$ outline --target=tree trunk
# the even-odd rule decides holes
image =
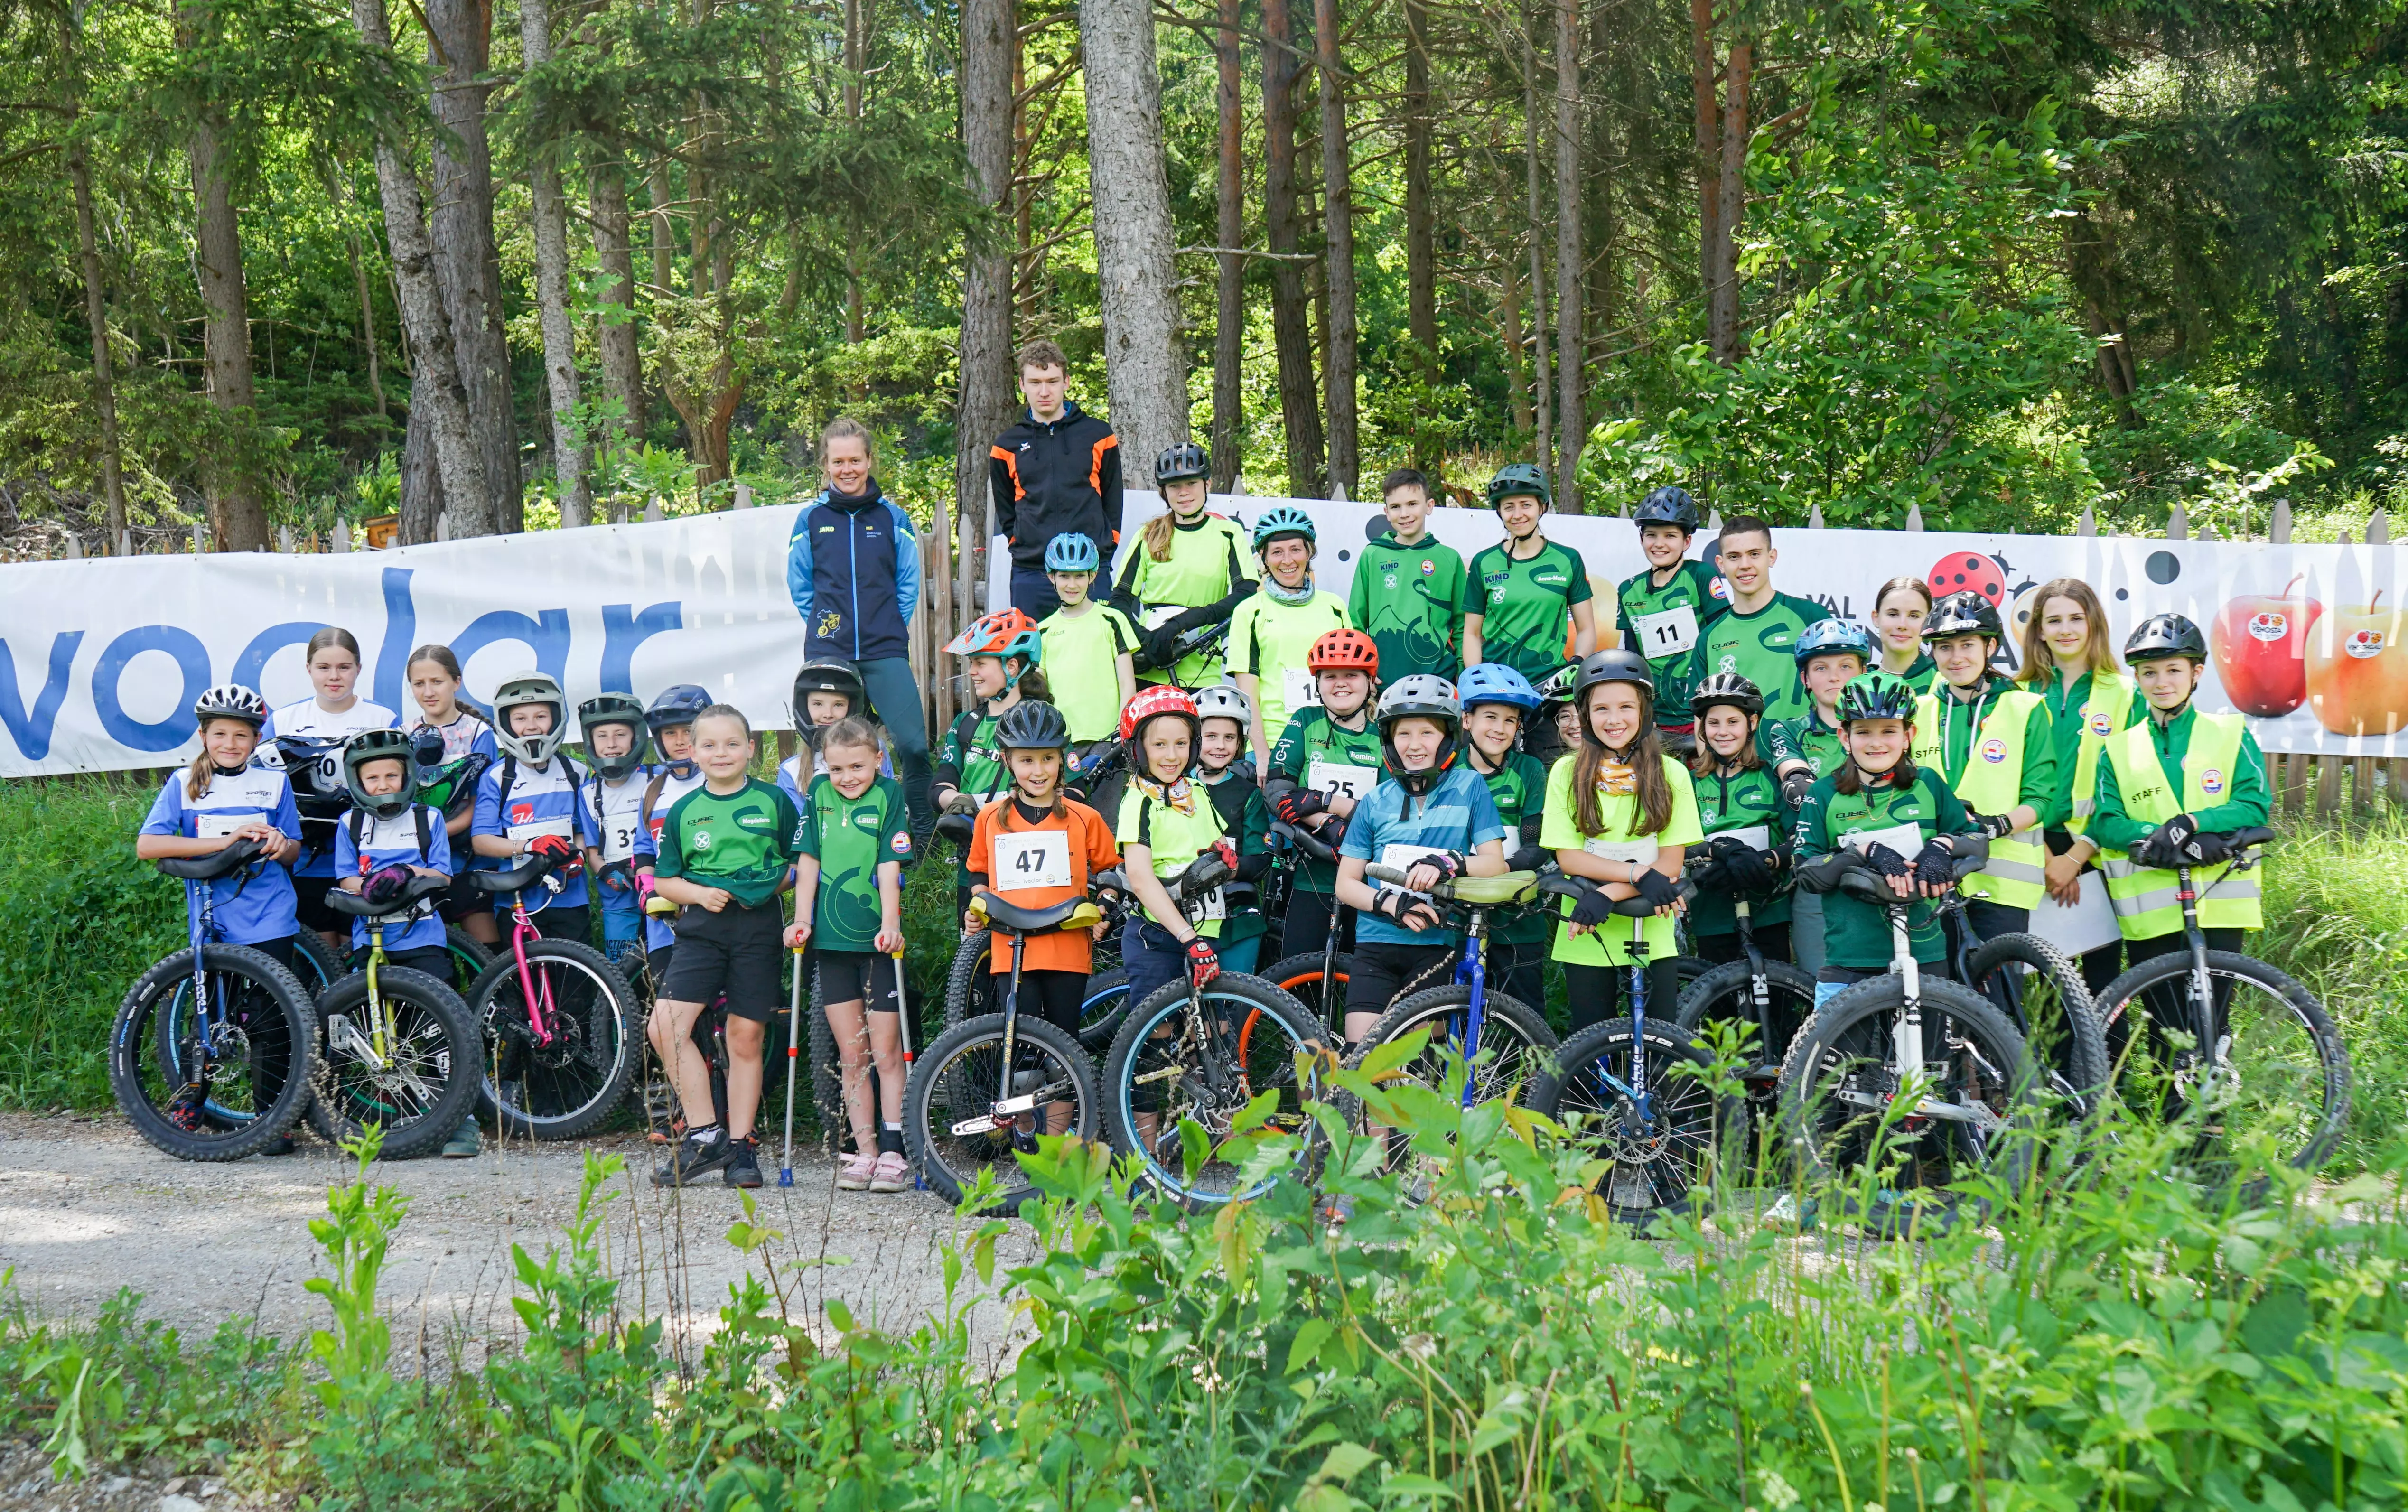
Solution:
[[[552,418],[553,462],[562,527],[574,529],[593,524],[593,497],[588,448],[584,436],[574,334],[568,312],[568,263],[566,202],[558,161],[538,150],[530,169],[538,309]],[[523,59],[530,70],[551,60],[547,0],[519,0]]]
[[[857,125],[862,116],[862,79],[867,70],[867,0],[844,0],[842,12],[845,75],[841,96],[844,120]],[[858,344],[866,338],[866,314],[858,251],[863,239],[856,229],[847,252],[846,339],[849,344]]]
[[[1519,274],[1514,258],[1509,253],[1502,261],[1502,285],[1499,297],[1499,318],[1500,337],[1505,352],[1513,427],[1518,435],[1528,436],[1533,432],[1535,420],[1521,317],[1521,290]]]
[[[1015,405],[1012,339],[1014,252],[1006,207],[1011,192],[1014,156],[1013,70],[1018,53],[1014,0],[962,0],[961,122],[971,197],[996,216],[966,252],[960,353],[960,391],[956,409],[957,614],[966,620],[979,603],[976,564],[993,531],[989,447],[1011,420]]]
[[[605,425],[605,432],[620,445],[638,445],[645,430],[645,397],[638,330],[634,314],[637,299],[625,174],[622,162],[597,162],[590,174],[590,202],[598,266],[615,281],[604,294],[605,302],[621,308],[619,317],[598,321],[595,338],[606,403],[618,410],[618,417]]]
[[[1154,25],[1150,0],[1082,0],[1079,11],[1088,122],[1092,220],[1097,265],[1110,415],[1128,471],[1146,480],[1154,455],[1189,436],[1189,399],[1172,257],[1176,240],[1167,185]]]
[[[1360,497],[1357,398],[1359,340],[1352,209],[1350,145],[1343,84],[1339,59],[1340,21],[1337,0],[1315,0],[1315,53],[1320,84],[1321,142],[1326,239],[1327,320],[1327,363],[1325,380],[1331,482],[1350,497]]]
[[[432,451],[441,493],[421,488],[414,499],[408,485],[410,446],[405,446],[405,542],[433,540],[436,511],[449,513],[452,536],[494,534],[493,494],[456,358],[416,176],[399,143],[380,137],[375,149],[376,166],[400,310],[413,359],[409,431],[419,441],[420,455]],[[392,50],[383,0],[351,0],[355,25],[371,47]]]
[[[1287,0],[1263,0],[1263,106],[1265,146],[1265,225],[1268,249],[1272,255],[1273,324],[1289,489],[1295,497],[1325,497],[1327,486],[1326,448],[1314,376],[1313,345],[1304,280],[1295,256],[1299,242],[1294,87],[1299,65],[1291,47],[1292,30]]]
[[[1713,282],[1710,303],[1710,344],[1715,360],[1726,365],[1736,363],[1743,353],[1737,266],[1737,242],[1744,207],[1744,174],[1751,119],[1749,93],[1752,74],[1752,43],[1734,40],[1727,53],[1716,207],[1713,223]]]
[[[476,509],[464,510],[445,473],[454,536],[486,533],[466,527],[467,518],[490,522],[485,530],[509,534],[522,528],[521,484],[497,249],[494,230],[494,194],[486,122],[488,82],[479,82],[489,68],[492,14],[484,0],[427,0],[423,14],[429,26],[431,61],[440,70],[431,81],[431,103],[437,126],[432,148],[433,220],[429,230],[436,274],[449,319],[457,370],[466,395],[489,497]]]
[[[1720,166],[1718,114],[1712,0],[1690,0],[1692,83],[1694,114],[1694,149],[1699,207],[1699,250],[1700,291],[1710,307],[1716,280]]]
[[[1526,20],[1522,40],[1525,90],[1526,208],[1530,284],[1533,306],[1532,339],[1533,388],[1536,410],[1536,443],[1534,461],[1542,471],[1553,470],[1551,369],[1546,329],[1548,323],[1543,257],[1545,228],[1541,211],[1535,50],[1528,35]]]
[[[1214,492],[1230,493],[1242,468],[1243,383],[1244,260],[1240,251],[1244,240],[1244,127],[1242,112],[1240,41],[1241,0],[1219,0],[1220,30],[1216,40],[1218,127],[1217,274],[1211,486]]]
[[[367,378],[380,421],[389,420],[389,405],[381,382],[371,285],[367,274],[366,258],[358,236],[350,237],[350,250],[355,290],[361,311],[360,331]]]
[[[1437,349],[1435,233],[1430,187],[1432,135],[1426,7],[1415,0],[1405,3],[1404,196],[1408,333],[1425,382],[1435,388],[1441,377]],[[1437,458],[1416,455],[1415,465],[1427,468]]]
[[[1586,350],[1584,322],[1583,202],[1580,169],[1583,100],[1579,50],[1579,0],[1556,0],[1555,10],[1556,112],[1555,117],[1556,287],[1559,456],[1555,508],[1573,514],[1582,511],[1578,468],[1585,439],[1583,384]]]
[[[113,554],[127,525],[113,377],[113,365],[101,259],[97,249],[89,158],[80,137],[69,149],[69,166],[76,203],[81,275],[93,350],[93,399],[100,433],[99,462],[105,509],[106,554]],[[213,535],[212,544],[225,549]]]
[[[238,225],[214,123],[205,122],[194,128],[188,145],[198,214],[194,260],[200,291],[208,311],[204,335],[208,393],[217,408],[239,425],[248,425],[255,402],[251,350],[249,343],[247,296]],[[268,533],[262,488],[249,459],[249,447],[240,447],[234,458],[221,460],[207,471],[212,545],[222,551],[267,550]]]

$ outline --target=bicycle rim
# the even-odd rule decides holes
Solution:
[[[1411,1083],[1438,1093],[1454,1065],[1462,1060],[1469,1023],[1469,1001],[1440,1001],[1416,1008],[1411,999],[1392,1009],[1370,1031],[1347,1064],[1357,1065],[1379,1046],[1426,1030],[1429,1037],[1420,1054],[1396,1070],[1388,1083]],[[1537,1039],[1499,1010],[1493,993],[1483,1015],[1477,1053],[1467,1072],[1469,1106],[1500,1099],[1521,1102],[1541,1073],[1542,1060],[1556,1048],[1553,1039]],[[1404,1130],[1384,1130],[1387,1170],[1405,1174],[1404,1201],[1420,1201],[1446,1158],[1417,1152]],[[1353,1096],[1341,1096],[1337,1103],[1357,1133],[1372,1130],[1367,1108]],[[1440,987],[1429,992],[1468,997],[1468,989]]]
[[[1190,1024],[1185,996],[1172,994],[1122,1030],[1132,1044],[1121,1073],[1106,1093],[1113,1105],[1114,1122],[1157,1188],[1188,1205],[1211,1205],[1260,1196],[1276,1181],[1279,1172],[1251,1179],[1223,1148],[1239,1115],[1267,1091],[1278,1094],[1270,1114],[1257,1130],[1297,1135],[1300,1161],[1311,1122],[1304,1104],[1318,1093],[1298,1082],[1296,1060],[1306,1046],[1286,1018],[1247,997],[1208,986],[1200,996],[1205,1032],[1212,1036],[1225,1078],[1216,1087],[1202,1044]],[[1191,1123],[1203,1136],[1193,1172],[1188,1169],[1193,1137],[1182,1131]]]
[[[192,1138],[206,1139],[212,1133],[241,1135],[258,1117],[274,1110],[293,1072],[296,1056],[289,1022],[271,996],[241,972],[214,969],[206,973],[206,991],[224,1012],[215,1016],[195,1013],[191,975],[181,975],[170,990],[149,999],[122,1028],[127,1045],[150,1045],[150,1054],[127,1057],[127,1064],[137,1069],[136,1095]]]
[[[426,1117],[441,1101],[452,1074],[449,1031],[441,1014],[431,1006],[385,994],[382,1004],[392,1025],[382,1067],[360,1054],[351,1035],[373,1041],[372,1004],[360,1003],[357,1016],[332,1015],[325,1021],[326,1054],[320,1072],[318,1096],[322,1108],[350,1133],[373,1124],[395,1130]]]
[[[538,1129],[579,1119],[622,1089],[631,1050],[619,995],[623,986],[610,968],[566,956],[530,956],[524,978],[514,967],[498,974],[481,1011],[487,1094],[505,1119]],[[538,1034],[529,998],[530,983],[537,1006],[550,1002],[541,1019],[549,1036]]]
[[[2301,1005],[2306,993],[2288,978],[2247,959],[2213,952],[2209,966],[2210,986],[2218,1009],[2214,1028],[2223,1046],[2199,1044],[2188,964],[2109,1006],[2108,1048],[2117,1094],[2127,1110],[2157,1116],[2191,1133],[2206,1175],[2227,1175],[2247,1159],[2312,1169],[2328,1155],[2346,1117],[2347,1059],[2336,1035]]]
[[[1609,1164],[1592,1188],[1621,1222],[1642,1223],[1655,1213],[1682,1208],[1700,1210],[1714,1183],[1720,1122],[1727,1115],[1704,1076],[1705,1059],[1653,1039],[1646,1045],[1646,1095],[1634,1096],[1634,1041],[1626,1028],[1617,1032],[1583,1036],[1565,1049],[1552,1116],[1572,1127],[1571,1141]]]
[[[1097,1110],[1090,1101],[1089,1083],[1057,1048],[1036,1036],[1016,1032],[1008,1073],[1000,1024],[937,1050],[939,1058],[914,1072],[929,1078],[920,1159],[935,1185],[963,1194],[973,1188],[983,1172],[992,1172],[1008,1211],[1029,1187],[1014,1157],[1020,1152],[1034,1152],[1040,1133],[1094,1131]],[[1034,1096],[1037,1101],[1028,1116],[996,1126],[993,1113],[999,1090],[1009,1085],[1014,1097]],[[1066,1121],[1054,1107],[1057,1102],[1069,1104]]]

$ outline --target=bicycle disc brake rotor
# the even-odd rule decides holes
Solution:
[[[556,1072],[566,1069],[582,1058],[583,1027],[575,1014],[559,1010],[550,1015],[550,1039],[538,1038],[531,1020],[512,1006],[498,1001],[486,1016],[489,1034],[502,1041],[527,1062],[543,1070]]]

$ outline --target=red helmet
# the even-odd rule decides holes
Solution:
[[[1325,633],[1312,643],[1308,655],[1308,669],[1316,673],[1326,670],[1360,670],[1376,677],[1378,670],[1378,653],[1376,643],[1369,636],[1350,627],[1340,627]]]
[[[1142,690],[1131,698],[1123,710],[1119,728],[1120,738],[1125,742],[1134,742],[1141,727],[1152,718],[1163,715],[1178,715],[1189,723],[1192,737],[1201,727],[1197,704],[1187,692],[1172,684],[1157,684]]]
[[[945,654],[959,655],[1023,656],[1032,665],[1038,661],[1042,639],[1036,623],[1016,607],[981,616],[943,648]]]

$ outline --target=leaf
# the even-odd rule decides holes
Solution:
[[[1284,1374],[1294,1375],[1316,1361],[1322,1347],[1331,1333],[1331,1325],[1325,1318],[1309,1318],[1299,1329],[1291,1346]]]

